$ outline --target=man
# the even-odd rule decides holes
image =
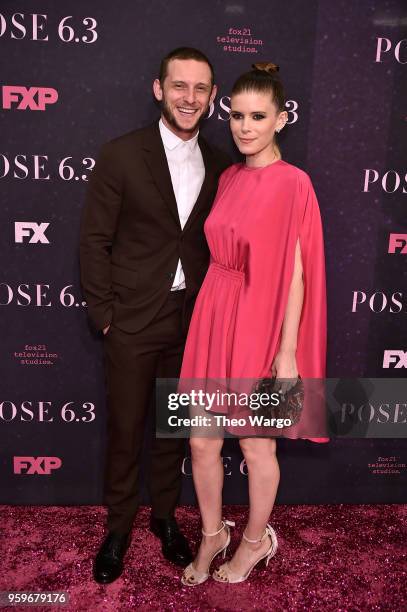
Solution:
[[[154,95],[161,104],[161,120],[148,127],[134,131],[104,145],[91,176],[82,223],[80,244],[81,278],[90,317],[96,329],[103,330],[106,361],[108,403],[108,439],[106,460],[104,500],[108,508],[107,535],[96,557],[94,571],[95,580],[105,584],[114,580],[123,572],[123,559],[130,542],[130,533],[139,502],[138,479],[146,416],[156,377],[173,378],[179,375],[187,329],[194,302],[208,265],[208,251],[203,231],[203,225],[214,199],[219,175],[231,163],[228,157],[205,142],[199,133],[199,126],[216,94],[211,63],[199,50],[180,47],[168,54],[161,64],[160,76],[153,84]],[[192,559],[188,543],[179,530],[174,514],[181,488],[181,466],[184,453],[184,441],[177,439],[153,439],[149,485],[152,508],[150,528],[161,540],[164,557],[181,566],[186,566]]]

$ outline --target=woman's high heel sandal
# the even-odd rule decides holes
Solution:
[[[223,557],[224,559],[231,539],[230,534],[230,527],[235,527],[234,521],[222,520],[221,528],[217,531],[213,533],[208,533],[202,530],[202,534],[207,537],[217,536],[224,528],[227,533],[227,539],[223,547],[216,551],[209,563],[207,572],[200,572],[190,563],[185,569],[181,578],[182,584],[186,586],[195,586],[204,582],[209,578],[209,567],[216,556],[223,552]]]
[[[247,542],[253,544],[263,542],[266,537],[270,537],[271,541],[271,545],[267,552],[258,559],[249,569],[245,575],[240,576],[230,569],[228,563],[225,563],[218,568],[212,575],[215,580],[219,582],[230,583],[237,583],[245,581],[249,576],[254,567],[264,558],[267,567],[270,559],[276,554],[278,546],[277,537],[273,528],[268,523],[263,536],[258,540],[249,540],[243,532],[243,539]]]

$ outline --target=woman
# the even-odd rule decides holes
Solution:
[[[240,76],[232,89],[230,125],[234,141],[245,158],[245,163],[233,165],[222,174],[213,208],[205,224],[205,231],[211,254],[210,265],[196,303],[188,335],[180,379],[242,379],[275,376],[279,379],[296,379],[300,371],[301,377],[322,378],[325,374],[326,330],[325,273],[321,221],[317,202],[311,182],[306,173],[282,160],[275,136],[287,122],[283,89],[274,64],[254,64],[253,70]],[[242,582],[261,559],[269,560],[277,550],[277,536],[268,522],[279,484],[279,468],[276,456],[276,440],[269,436],[249,437],[238,431],[232,432],[238,434],[240,446],[247,464],[250,502],[249,518],[240,543],[231,560],[213,573],[214,579],[221,582]],[[223,435],[213,437],[195,436],[190,439],[194,482],[202,518],[203,536],[196,559],[186,568],[182,577],[183,584],[191,586],[204,582],[208,578],[211,561],[221,552],[225,553],[230,540],[229,522],[222,521],[222,499],[223,469],[221,458]],[[306,423],[283,433],[289,437],[305,437],[317,442],[326,442],[327,438],[310,438]],[[323,419],[313,411],[312,419]],[[281,430],[274,430],[273,435],[281,434]]]

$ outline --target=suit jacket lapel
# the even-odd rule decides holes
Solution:
[[[180,225],[178,210],[167,160],[158,125],[158,121],[152,125],[148,135],[144,140],[144,144],[143,148],[145,153],[145,160],[156,185],[169,208],[178,226]]]
[[[145,160],[156,185],[169,208],[178,226],[180,226],[177,204],[172,184],[171,177],[166,156],[159,129],[158,121],[151,126],[148,134],[145,138],[143,147],[145,154]],[[212,153],[209,147],[203,138],[199,134],[198,142],[202,155],[205,168],[205,177],[200,192],[183,230],[186,231],[193,222],[199,211],[206,203],[213,186],[215,170]]]

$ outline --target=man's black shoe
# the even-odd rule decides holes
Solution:
[[[129,546],[131,539],[130,533],[122,535],[113,532],[109,532],[102,545],[95,559],[93,570],[94,579],[99,583],[104,584],[110,583],[117,579],[121,574],[123,570],[123,558]]]
[[[158,519],[152,516],[151,515],[150,524],[150,529],[156,536],[160,538],[162,545],[162,553],[166,559],[182,567],[186,567],[193,559],[192,554],[187,541],[183,534],[180,531],[177,523],[174,517],[167,519]]]

